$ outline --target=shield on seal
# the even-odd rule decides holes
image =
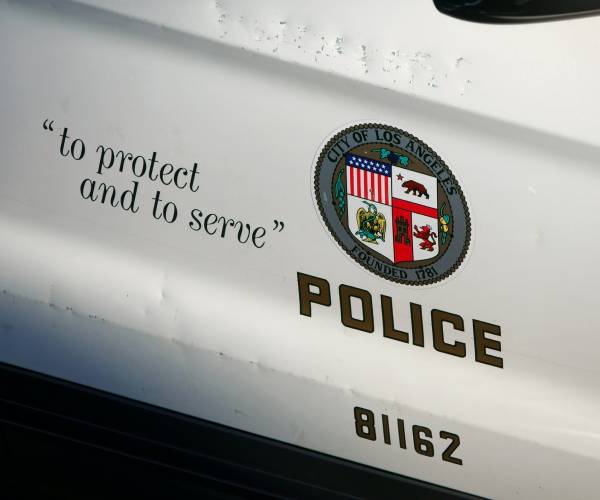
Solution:
[[[438,183],[436,177],[385,162],[350,153],[345,155],[348,221],[349,228],[354,237],[362,243],[368,245],[370,250],[383,256],[395,263],[427,260],[438,255]]]
[[[439,252],[438,237],[439,232],[438,221],[438,183],[436,177],[401,167],[393,166],[391,179],[392,193],[392,208],[394,243],[394,262],[411,262],[429,259],[436,256]]]

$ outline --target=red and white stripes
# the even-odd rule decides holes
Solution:
[[[390,177],[351,166],[347,164],[347,186],[349,194],[373,201],[389,205],[391,204],[390,181]]]

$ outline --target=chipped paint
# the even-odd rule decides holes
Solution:
[[[324,64],[331,68],[339,66],[356,74],[348,63],[348,54],[356,54],[359,75],[373,75],[374,68],[388,75],[384,79],[386,87],[408,88],[413,93],[423,92],[425,88],[437,89],[442,83],[447,84],[462,96],[467,92],[471,80],[462,74],[467,60],[463,57],[457,57],[453,65],[432,60],[431,54],[422,51],[404,52],[398,49],[390,49],[380,45],[371,47],[365,43],[356,42],[352,45],[346,42],[343,34],[334,35],[321,32],[309,32],[308,26],[284,20],[269,22],[262,18],[251,19],[231,13],[230,18],[242,26],[249,24],[254,25],[254,34],[251,40],[238,36],[231,39],[231,43],[237,44],[247,50],[252,50],[261,53],[265,50],[261,44],[256,44],[251,42],[267,42],[268,47],[267,51],[282,59],[308,63],[305,54],[312,55],[312,62],[320,67]],[[229,33],[239,33],[235,26],[231,26],[220,34],[220,38],[224,39]],[[221,12],[217,22],[223,23],[228,16]],[[380,54],[388,54],[382,58],[384,63],[379,66]],[[286,28],[285,32],[275,30],[277,26]],[[236,6],[232,4],[230,8],[235,12]],[[289,34],[295,32],[295,37]],[[336,63],[330,63],[335,59]]]
[[[467,78],[462,70],[464,57],[455,57],[454,72],[448,71],[450,65],[445,65],[441,56],[432,62],[431,55],[424,51],[403,50],[368,40],[362,40],[354,30],[347,36],[340,32],[333,33],[311,28],[308,24],[289,19],[270,19],[264,16],[256,17],[242,4],[235,2],[213,2],[216,36],[221,41],[248,51],[270,55],[284,61],[294,62],[330,72],[338,72],[347,77],[359,78],[378,85],[416,93],[427,93],[427,89],[437,89],[440,85],[440,74],[450,90],[454,89],[459,95],[464,95],[467,89]],[[209,26],[195,25],[207,37],[212,30]],[[107,2],[103,6],[117,7]],[[103,3],[90,1],[97,5]]]

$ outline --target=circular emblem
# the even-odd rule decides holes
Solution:
[[[389,280],[408,285],[424,285],[438,282],[453,273],[463,260],[469,245],[471,228],[468,208],[461,188],[448,166],[428,145],[405,131],[390,126],[370,123],[356,125],[343,130],[330,139],[321,151],[316,165],[314,183],[317,203],[324,221],[338,243],[355,260],[370,271]]]

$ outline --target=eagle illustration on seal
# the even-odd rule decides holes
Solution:
[[[384,242],[385,242],[386,225],[386,220],[383,214],[379,213],[376,206],[374,204],[363,201],[368,207],[368,209],[361,207],[357,210],[356,219],[358,230],[355,234],[359,236],[363,242],[374,244],[377,244],[377,238]]]

